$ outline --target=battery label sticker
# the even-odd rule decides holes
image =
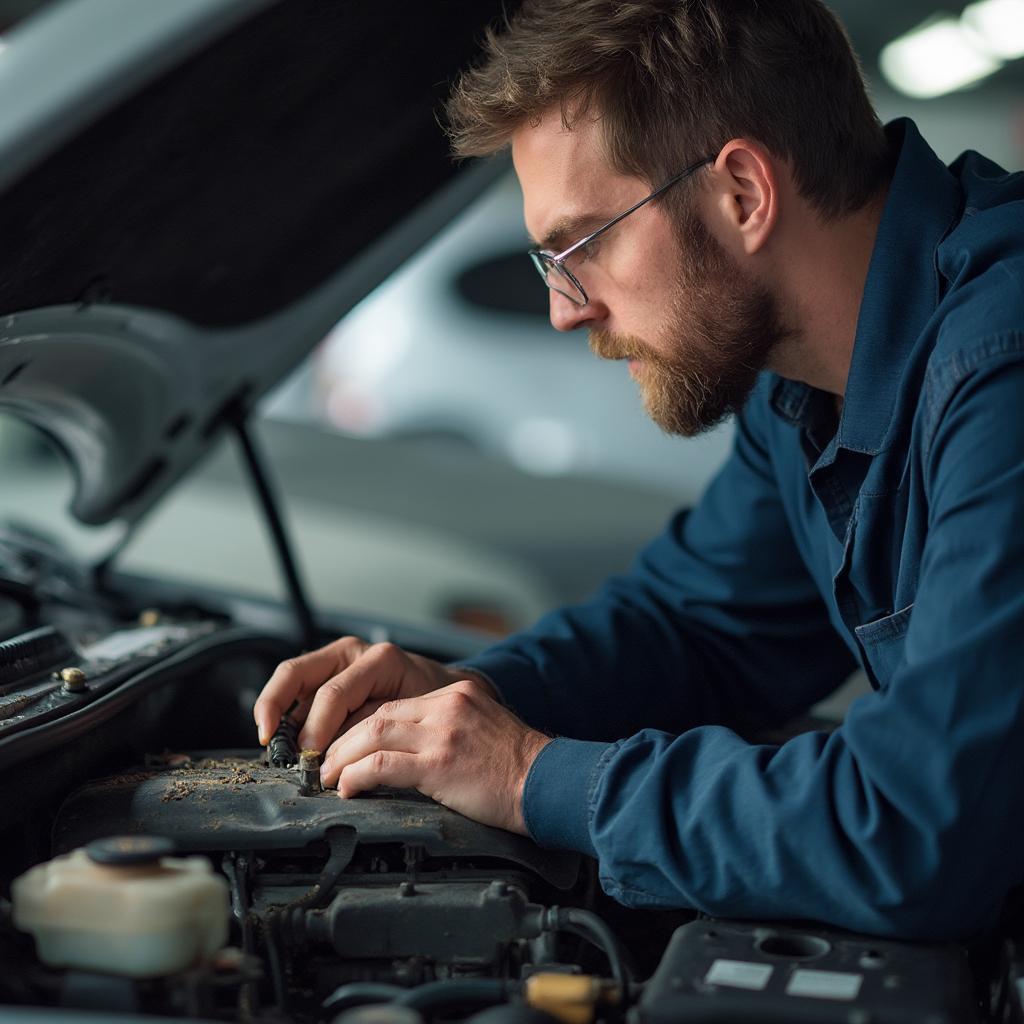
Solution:
[[[799,969],[794,971],[789,980],[786,990],[786,995],[848,1001],[857,999],[864,975],[838,972],[804,969]]]
[[[705,983],[757,991],[761,991],[766,987],[774,969],[771,965],[719,959],[714,961],[704,979]]]

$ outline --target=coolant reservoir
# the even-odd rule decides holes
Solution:
[[[31,869],[11,883],[14,925],[34,936],[39,958],[50,966],[79,968],[138,978],[155,977],[177,972],[212,954],[226,943],[228,927],[228,891],[226,881],[214,873],[209,863],[200,857],[176,858],[166,855],[174,848],[167,839],[134,836],[103,839]]]

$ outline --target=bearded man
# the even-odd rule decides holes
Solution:
[[[478,820],[597,857],[603,888],[627,905],[694,907],[715,915],[812,918],[865,932],[913,938],[965,937],[992,924],[1024,872],[1024,220],[1024,175],[1009,175],[974,152],[945,168],[908,120],[880,127],[844,30],[820,0],[527,0],[454,89],[448,117],[457,154],[483,156],[510,147],[555,328],[585,328],[598,356],[627,360],[649,414],[667,431],[693,436],[735,413],[735,450],[706,494],[585,605],[561,609],[458,667],[350,636],[278,667],[254,709],[263,743],[295,699],[306,745],[327,750],[323,779],[346,798],[379,784],[414,788]],[[791,719],[837,688],[858,664],[873,684],[835,731],[806,732],[777,745],[750,743],[751,730]]]

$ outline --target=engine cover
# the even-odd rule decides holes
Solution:
[[[141,834],[168,836],[185,852],[299,849],[314,841],[327,839],[329,830],[352,829],[357,845],[399,844],[416,848],[428,857],[497,858],[527,870],[558,889],[568,889],[577,881],[580,861],[578,854],[542,849],[528,839],[475,822],[413,791],[381,789],[350,799],[342,799],[333,791],[301,796],[297,770],[267,765],[256,752],[209,752],[205,755],[165,755],[149,766],[90,781],[69,796],[56,816],[53,833],[54,853],[66,852],[103,836]]]

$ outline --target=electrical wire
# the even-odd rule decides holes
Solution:
[[[389,1003],[408,990],[392,984],[364,982],[352,982],[340,986],[325,999],[322,1005],[326,1009],[340,1010],[372,1003]]]
[[[628,998],[630,991],[630,970],[627,964],[627,958],[611,928],[597,914],[583,909],[551,907],[543,914],[543,927],[547,930],[559,931],[575,935],[587,941],[604,952],[609,962],[612,976],[624,1003]]]
[[[421,1011],[429,1012],[451,1007],[471,1005],[475,1007],[496,1005],[506,1001],[510,993],[510,984],[500,979],[470,979],[466,978],[429,982],[404,991],[392,1002]]]

